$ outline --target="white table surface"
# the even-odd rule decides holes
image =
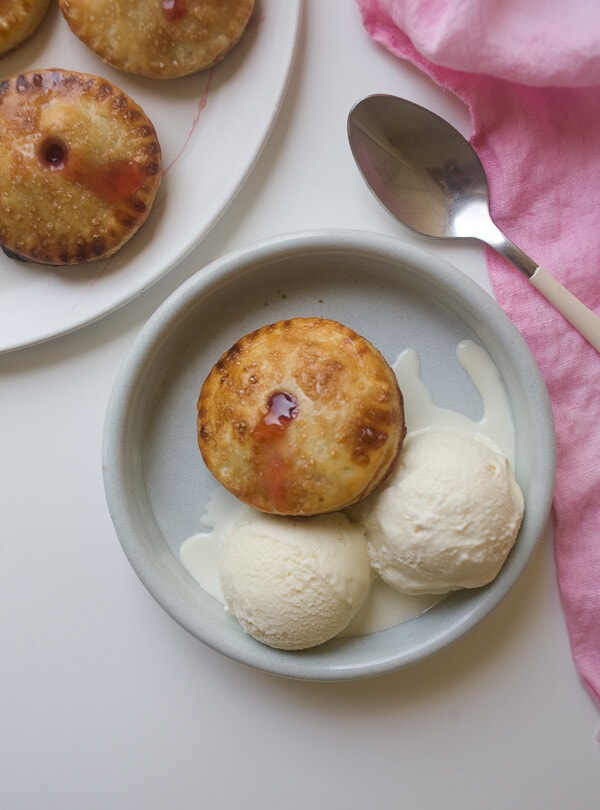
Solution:
[[[143,322],[180,283],[217,256],[271,235],[303,229],[334,227],[368,229],[397,236],[445,257],[490,290],[481,246],[447,246],[418,238],[394,222],[370,195],[355,169],[346,141],[346,116],[352,104],[367,93],[392,92],[431,107],[468,133],[468,118],[462,105],[408,65],[399,63],[368,39],[353,0],[306,0],[297,60],[285,102],[270,139],[246,185],[208,237],[177,269],[126,307],[73,334],[0,357],[0,646],[0,807],[4,810],[151,810],[206,807],[264,809],[417,807],[423,810],[592,810],[600,806],[599,717],[574,668],[557,590],[550,531],[542,541],[517,586],[490,617],[453,646],[420,664],[374,680],[334,684],[296,682],[253,671],[204,647],[167,616],[139,582],[121,550],[105,505],[100,460],[104,413],[115,373]]]

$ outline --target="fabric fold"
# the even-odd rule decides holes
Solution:
[[[464,70],[532,86],[588,86],[597,84],[600,67],[600,45],[598,35],[600,12],[597,0],[579,0],[568,7],[560,0],[435,0],[378,0],[378,11],[386,15],[395,26],[409,36],[416,50],[433,64],[454,70]],[[361,3],[366,15],[373,13],[373,3]]]

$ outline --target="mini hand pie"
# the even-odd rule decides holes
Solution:
[[[254,8],[254,0],[147,0],[135,2],[128,0],[59,0],[59,7],[73,33],[103,60],[122,71],[155,78],[175,78],[211,67],[222,59],[240,39],[246,28]]]
[[[406,433],[402,395],[394,372],[377,349],[351,329],[335,321],[318,318],[295,318],[265,326],[241,338],[220,358],[206,378],[199,397],[197,429],[199,446],[207,467],[223,486],[244,502],[264,512],[288,515],[312,515],[346,508],[372,493],[388,474],[397,459]]]
[[[0,5],[0,57],[11,51],[27,39],[38,28],[46,14],[51,0],[1,0]]]
[[[51,265],[69,265],[108,257],[121,247],[147,219],[161,180],[161,150],[153,125],[144,112],[133,100],[106,79],[86,74],[53,69],[18,74],[0,82],[0,225],[0,245],[11,257]]]

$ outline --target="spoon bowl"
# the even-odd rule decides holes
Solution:
[[[394,96],[371,96],[356,105],[349,118],[349,135],[352,151],[367,183],[384,206],[407,226],[422,234],[434,237],[474,236],[464,232],[464,211],[474,202],[488,206],[488,192],[485,173],[477,155],[460,133],[437,116],[416,104],[403,102],[401,111],[397,100]]]
[[[446,121],[432,112],[412,102],[391,95],[371,95],[354,105],[348,117],[348,138],[354,158],[367,184],[380,201],[399,221],[422,235],[440,238],[474,238],[486,243],[518,268],[552,305],[600,352],[600,319],[500,231],[490,216],[487,180],[484,169],[475,151],[462,134]]]

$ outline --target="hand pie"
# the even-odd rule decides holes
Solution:
[[[11,51],[24,41],[38,28],[48,9],[51,0],[1,0],[0,5],[0,57]]]
[[[215,364],[202,386],[198,402],[197,434],[200,451],[209,470],[224,487],[244,502],[264,512],[286,515],[312,515],[334,511],[353,505],[374,491],[391,469],[398,456],[406,433],[402,395],[394,372],[377,349],[351,329],[335,321],[318,318],[296,318],[265,326],[241,338]]]
[[[154,78],[175,78],[211,67],[222,59],[239,40],[246,28],[254,7],[254,0],[149,0],[134,2],[130,0],[59,0],[59,7],[73,33],[103,60],[119,70]]]
[[[153,125],[141,108],[118,88],[105,79],[87,74],[52,69],[14,75],[0,83],[0,247],[15,258],[51,265],[69,265],[108,257],[121,247],[147,219],[161,180],[161,151]]]

